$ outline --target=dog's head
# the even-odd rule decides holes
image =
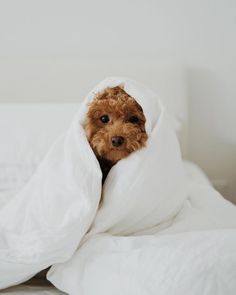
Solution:
[[[147,135],[145,129],[145,118],[141,106],[119,86],[111,88],[107,88],[102,92],[97,94],[92,102],[90,103],[88,112],[86,118],[85,129],[88,140],[93,150],[98,157],[105,159],[114,163],[126,157],[131,153],[145,146],[147,139]]]

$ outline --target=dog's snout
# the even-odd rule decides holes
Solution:
[[[121,146],[124,142],[124,138],[120,136],[113,136],[111,142],[112,140],[112,144],[114,147],[118,147]]]

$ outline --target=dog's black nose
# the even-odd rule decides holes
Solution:
[[[124,138],[120,136],[115,136],[113,137],[112,138],[112,144],[114,147],[118,147],[122,145],[124,142]]]

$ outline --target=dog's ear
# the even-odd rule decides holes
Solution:
[[[86,118],[84,126],[85,134],[89,142],[90,142],[90,140],[92,136],[93,132],[93,128],[91,127],[91,123],[90,125],[88,118],[87,120]]]
[[[143,110],[141,106],[136,102],[137,104],[138,110],[142,112],[143,112]]]

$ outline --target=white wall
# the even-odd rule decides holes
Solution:
[[[179,61],[185,65],[187,69],[190,95],[191,158],[202,167],[211,179],[222,180],[227,180],[229,184],[228,197],[236,202],[236,60],[236,0],[230,0],[126,0],[115,1],[109,0],[92,1],[30,0],[1,0],[0,7],[0,75],[9,78],[7,83],[0,82],[0,101],[11,101],[24,100],[24,88],[20,89],[15,87],[18,77],[13,73],[19,73],[23,76],[31,73],[37,81],[39,64],[33,62],[45,59],[52,60],[56,59],[67,58],[101,59],[107,62],[114,59],[123,60],[131,60],[145,62],[145,60],[162,59]],[[17,63],[17,59],[27,59],[33,66],[29,69]]]

